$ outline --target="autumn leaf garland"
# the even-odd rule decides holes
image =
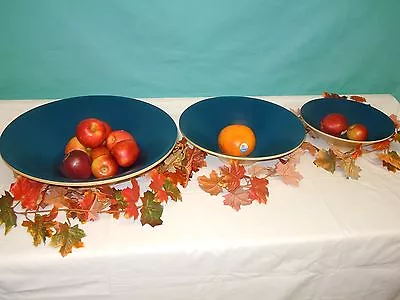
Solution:
[[[115,219],[119,219],[121,215],[133,221],[139,219],[143,226],[147,224],[153,227],[162,224],[163,205],[170,199],[175,202],[183,200],[178,186],[186,187],[193,174],[206,165],[206,154],[202,151],[189,145],[184,138],[177,142],[169,157],[152,170],[140,177],[147,182],[147,189],[142,194],[137,178],[132,178],[127,186],[122,189],[117,189],[108,185],[83,188],[73,188],[43,184],[21,176],[16,176],[16,180],[10,185],[10,192],[6,191],[4,195],[0,197],[0,225],[4,225],[4,231],[5,235],[9,233],[11,229],[17,226],[17,215],[25,217],[21,225],[25,227],[32,238],[34,246],[44,245],[49,241],[50,245],[59,249],[60,255],[65,256],[72,252],[73,248],[79,248],[84,246],[82,239],[87,235],[76,223],[84,223],[97,220],[100,214],[111,214]]]

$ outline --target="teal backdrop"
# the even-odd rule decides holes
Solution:
[[[200,1],[180,0],[115,1],[97,0],[44,0],[40,1],[0,0],[0,99],[57,98],[89,94],[110,94],[134,97],[167,97],[237,95],[286,95],[319,94],[326,90],[344,94],[377,93],[390,93],[400,99],[400,0],[373,1],[369,0],[204,0]]]

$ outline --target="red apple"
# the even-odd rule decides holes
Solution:
[[[112,128],[108,122],[103,121],[104,124],[106,129],[106,139],[111,132],[112,132]]]
[[[114,157],[119,165],[122,167],[128,167],[134,164],[138,157],[140,153],[140,150],[135,140],[133,139],[128,139],[119,142],[111,149],[111,153]]]
[[[60,166],[60,170],[62,174],[66,177],[73,179],[88,179],[91,175],[91,160],[89,156],[86,152],[79,150],[73,150],[66,154]]]
[[[89,153],[89,149],[82,145],[79,141],[76,136],[73,136],[68,142],[65,147],[64,152],[66,154],[72,151],[73,150],[79,150],[83,151],[87,153]]]
[[[351,140],[360,141],[364,141],[367,139],[368,133],[368,129],[362,124],[352,124],[352,125],[348,127],[346,135]]]
[[[91,165],[91,171],[95,178],[105,178],[117,175],[118,171],[118,165],[116,161],[112,155],[110,154],[104,154],[106,155],[101,155],[94,159]]]
[[[103,121],[95,118],[88,118],[83,120],[77,125],[76,130],[76,136],[80,143],[86,147],[95,148],[99,146],[103,143],[106,138],[106,127]]]
[[[346,117],[342,114],[338,113],[331,113],[326,116],[321,120],[320,125],[320,129],[324,132],[328,134],[336,136],[340,136],[346,130],[348,126],[348,122]]]
[[[113,130],[108,136],[106,141],[107,143],[107,148],[111,150],[118,142],[125,140],[134,140],[133,136],[128,132],[124,130]]]
[[[104,155],[109,155],[111,154],[109,150],[106,146],[100,146],[91,150],[90,155],[90,156],[93,162],[97,157]]]

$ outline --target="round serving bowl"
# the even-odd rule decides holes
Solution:
[[[138,175],[152,168],[162,161],[172,151],[177,139],[177,128],[175,123],[167,113],[153,105],[139,100],[125,97],[104,95],[90,95],[69,98],[53,101],[37,107],[22,114],[12,121],[3,131],[0,138],[0,152],[3,159],[9,167],[17,173],[31,179],[44,183],[65,186],[91,186],[114,183],[125,180]],[[104,179],[97,179],[93,177],[83,180],[68,179],[59,172],[59,167],[64,155],[64,148],[69,139],[75,135],[75,127],[81,120],[92,117],[97,118],[109,123],[114,130],[121,129],[128,131],[134,136],[141,150],[139,158],[130,168],[120,168],[118,175]]]
[[[305,137],[305,130],[301,121],[290,111],[283,107],[268,101],[256,98],[237,96],[221,96],[202,100],[188,107],[181,115],[179,121],[179,127],[182,134],[188,141],[197,147],[208,153],[224,159],[231,159],[243,161],[255,161],[275,159],[288,154],[297,149],[302,143]],[[232,124],[242,124],[248,126],[254,131],[256,138],[256,146],[253,152],[245,157],[233,156],[225,154],[219,149],[218,142],[218,136],[221,129]]]
[[[330,144],[342,147],[353,148],[360,145],[367,145],[383,141],[391,137],[395,131],[395,127],[393,122],[386,114],[370,105],[351,100],[347,100],[332,98],[322,98],[318,99],[314,99],[304,104],[301,108],[300,113],[301,117],[305,123],[311,130],[324,139]],[[364,141],[358,141],[350,140],[344,135],[337,137],[323,132],[320,128],[320,123],[323,118],[330,113],[339,113],[344,115],[347,119],[349,125],[359,123],[367,127],[368,131],[368,138]]]

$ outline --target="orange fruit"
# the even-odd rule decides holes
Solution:
[[[228,155],[235,156],[246,156],[250,154],[254,150],[256,143],[256,138],[254,133],[252,129],[246,125],[238,124],[234,124],[225,127],[221,130],[218,136],[218,143],[219,147],[223,153]]]

